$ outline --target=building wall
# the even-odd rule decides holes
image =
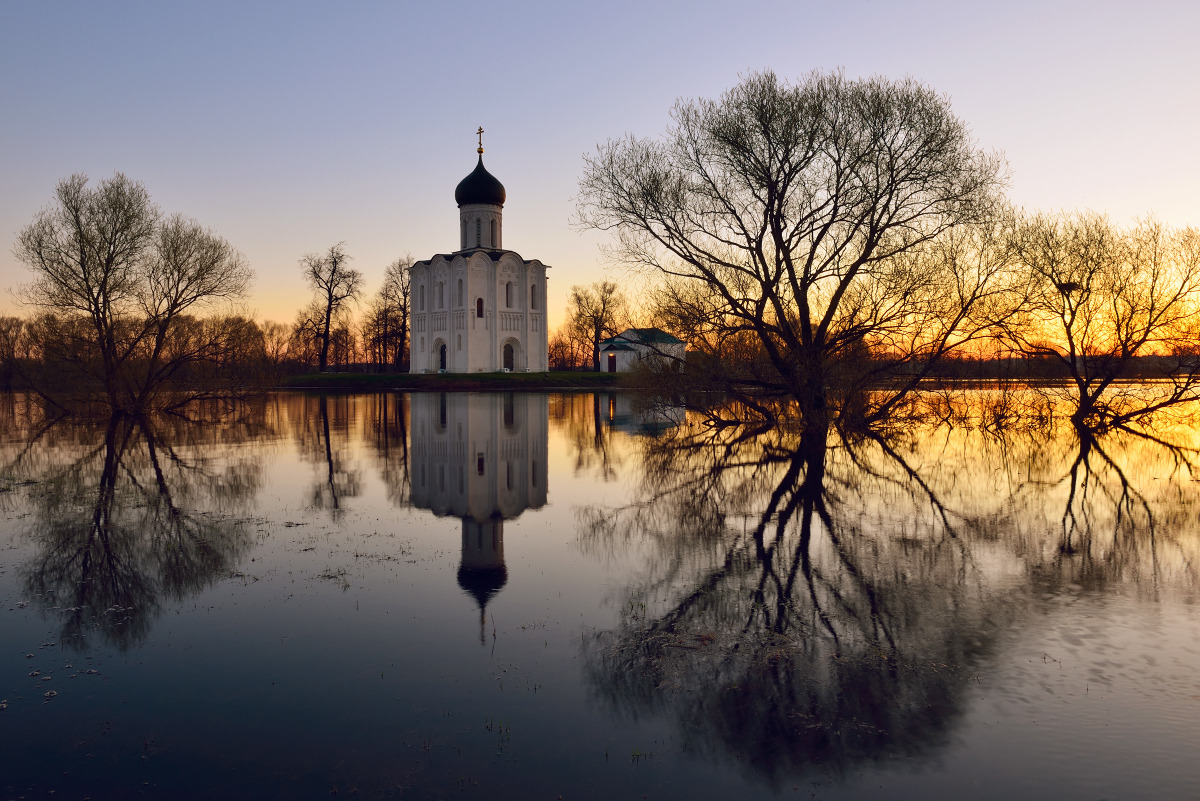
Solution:
[[[428,262],[419,262],[412,267],[411,372],[435,372],[440,368],[439,345],[447,345],[446,371],[458,373],[500,371],[504,366],[504,346],[509,343],[514,349],[513,371],[545,371],[548,367],[548,338],[545,325],[546,267],[537,260],[527,262],[509,250],[494,260],[488,252],[455,253],[450,261],[440,254]],[[536,308],[531,308],[532,294],[536,292]],[[483,316],[476,314],[481,300]]]
[[[635,343],[627,343],[632,350],[601,351],[601,363],[600,368],[602,372],[608,371],[608,352],[616,355],[616,372],[626,372],[635,369],[640,361],[651,358],[672,358],[682,361],[685,355],[686,345],[682,343],[671,344],[643,345]]]

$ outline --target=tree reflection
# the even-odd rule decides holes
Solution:
[[[49,615],[61,619],[60,641],[81,650],[93,634],[124,649],[145,638],[164,600],[180,600],[230,573],[250,542],[243,521],[229,516],[230,509],[255,495],[261,482],[259,461],[246,458],[216,459],[214,452],[232,427],[194,424],[181,419],[151,418],[116,413],[100,428],[66,420],[34,431],[29,446],[19,453],[9,469],[30,479],[35,522],[29,532],[37,547],[36,557],[21,570],[26,590]]]
[[[653,496],[613,516],[610,510],[586,510],[581,517],[591,545],[621,534],[651,538],[655,547],[643,580],[625,591],[621,624],[590,643],[590,671],[597,693],[615,709],[633,715],[649,711],[669,713],[678,720],[690,748],[705,755],[733,754],[774,783],[817,766],[836,772],[862,760],[922,754],[940,743],[962,705],[962,694],[978,652],[990,643],[999,609],[980,593],[972,558],[940,514],[904,518],[895,505],[908,492],[907,507],[926,506],[937,498],[914,488],[908,467],[893,453],[874,444],[875,475],[858,467],[868,442],[856,454],[825,432],[695,427],[647,445],[647,484]],[[878,497],[864,504],[868,484]]]
[[[1007,467],[1014,475],[1013,514],[995,518],[992,527],[1003,527],[1005,538],[1030,567],[1032,577],[1044,591],[1072,586],[1095,592],[1115,583],[1158,594],[1166,583],[1175,589],[1196,590],[1200,557],[1194,512],[1198,454],[1192,429],[1162,427],[1162,434],[1123,428],[1106,431],[1102,436],[1081,427],[1064,432],[1059,448],[1049,449],[1035,443],[1010,451]],[[1044,527],[1029,525],[1039,514],[1045,517]]]
[[[590,472],[603,481],[611,481],[615,479],[621,466],[620,454],[612,445],[611,433],[605,423],[608,410],[607,396],[600,393],[574,393],[554,397],[551,401],[554,418],[566,427],[570,451],[574,461],[575,474]]]
[[[306,398],[301,418],[301,430],[297,432],[301,451],[305,458],[316,466],[318,471],[309,492],[309,506],[319,510],[328,510],[334,521],[339,521],[344,513],[344,499],[360,496],[362,489],[361,471],[350,462],[346,454],[351,448],[348,435],[352,416],[347,397],[337,396],[332,398],[333,411],[331,415],[330,401],[324,394],[317,398],[316,415],[309,408],[311,399]]]
[[[409,467],[409,433],[408,429],[409,407],[409,398],[408,394],[384,392],[366,398],[371,440],[379,473],[386,488],[388,500],[395,506],[406,506],[411,503],[411,477]]]
[[[1187,516],[1194,498],[1190,480],[1191,450],[1159,438],[1103,439],[1067,428],[1048,440],[1044,431],[1008,434],[934,421],[899,438],[771,427],[725,426],[696,415],[668,436],[643,441],[644,471],[641,495],[627,507],[578,509],[583,547],[597,553],[636,549],[645,567],[619,595],[620,621],[585,644],[589,675],[595,695],[619,715],[664,715],[675,720],[687,748],[705,758],[730,758],[749,766],[772,786],[807,773],[841,773],[871,762],[929,754],[942,746],[965,708],[968,688],[1003,630],[1036,604],[1039,593],[1071,583],[1155,578],[1170,564],[1190,577],[1195,526]],[[1162,521],[1187,531],[1165,548]]]

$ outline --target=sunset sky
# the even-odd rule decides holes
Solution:
[[[550,265],[550,326],[558,325],[570,286],[625,274],[598,252],[604,237],[571,226],[582,156],[610,137],[661,134],[676,97],[717,96],[748,72],[770,68],[789,80],[816,70],[844,69],[848,76],[915,77],[947,95],[982,147],[1002,151],[1010,164],[1012,201],[1029,209],[1100,209],[1121,223],[1151,212],[1172,225],[1200,225],[1200,9],[1185,2],[921,2],[727,2],[487,3],[5,2],[0,11],[0,311],[20,311],[12,292],[28,277],[10,252],[17,233],[49,199],[56,181],[79,170],[98,180],[118,171],[144,183],[164,210],[192,215],[244,252],[258,277],[247,308],[260,318],[290,321],[309,295],[297,265],[301,256],[343,241],[373,293],[388,262],[408,252],[421,259],[459,246],[453,188],[474,166],[475,128],[484,127],[485,164],[506,186],[504,246]]]

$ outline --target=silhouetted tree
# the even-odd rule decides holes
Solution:
[[[413,260],[410,254],[387,265],[383,282],[366,313],[362,325],[364,345],[368,353],[368,360],[397,372],[407,371],[409,354],[409,337],[408,324],[411,296],[410,270]]]
[[[1075,423],[1089,427],[1121,426],[1163,408],[1200,398],[1200,352],[1196,346],[1200,330],[1200,234],[1191,228],[1173,232],[1154,220],[1145,221],[1131,230],[1122,230],[1097,213],[1032,215],[1023,219],[1012,240],[1021,275],[1028,288],[1017,311],[1000,329],[1005,343],[1022,355],[1052,360],[1069,375]],[[1159,379],[1132,385],[1121,380],[1140,377]]]
[[[0,389],[7,390],[12,388],[13,378],[17,368],[17,364],[24,327],[24,323],[20,318],[12,316],[0,316]]]
[[[799,400],[803,416],[819,425],[844,401],[846,380],[865,374],[878,385],[881,379],[901,378],[892,391],[864,402],[867,417],[882,415],[938,357],[986,329],[970,315],[992,290],[998,266],[991,258],[960,260],[936,244],[951,230],[991,218],[1002,181],[1002,159],[979,151],[945,98],[915,81],[851,80],[839,73],[810,75],[797,84],[786,84],[769,72],[749,76],[717,100],[678,101],[672,127],[661,141],[631,137],[603,144],[587,162],[581,182],[581,222],[616,235],[611,251],[620,260],[699,287],[699,308],[720,332],[752,334],[768,370],[746,377],[761,390],[787,393]]]
[[[54,200],[19,235],[14,254],[34,272],[34,280],[22,289],[26,301],[56,319],[56,327],[42,327],[37,331],[44,361],[53,363],[60,376],[67,367],[74,392],[99,388],[113,409],[141,409],[154,403],[161,392],[189,365],[215,361],[226,346],[221,327],[211,327],[200,336],[188,336],[191,316],[221,301],[242,297],[252,277],[241,255],[227,242],[194,221],[178,215],[164,217],[143,186],[119,173],[89,188],[87,176],[78,173],[57,183]]]
[[[605,280],[586,286],[572,286],[562,333],[574,343],[577,348],[590,356],[593,370],[600,371],[599,344],[602,339],[616,335],[626,324],[628,316],[628,300],[614,281]]]
[[[348,266],[349,257],[345,252],[344,243],[339,242],[320,254],[308,254],[301,259],[301,266],[306,279],[315,292],[313,322],[318,326],[319,348],[317,366],[320,371],[326,370],[331,338],[335,325],[335,319],[347,302],[355,300],[361,292],[362,274]]]

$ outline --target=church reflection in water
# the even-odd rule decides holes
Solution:
[[[482,642],[487,603],[503,588],[507,580],[504,553],[504,521],[517,518],[527,509],[544,507],[547,497],[548,402],[545,395],[440,393],[411,396],[412,465],[412,504],[441,516],[456,516],[462,519],[462,552],[457,582],[476,600],[480,611],[480,637]]]

